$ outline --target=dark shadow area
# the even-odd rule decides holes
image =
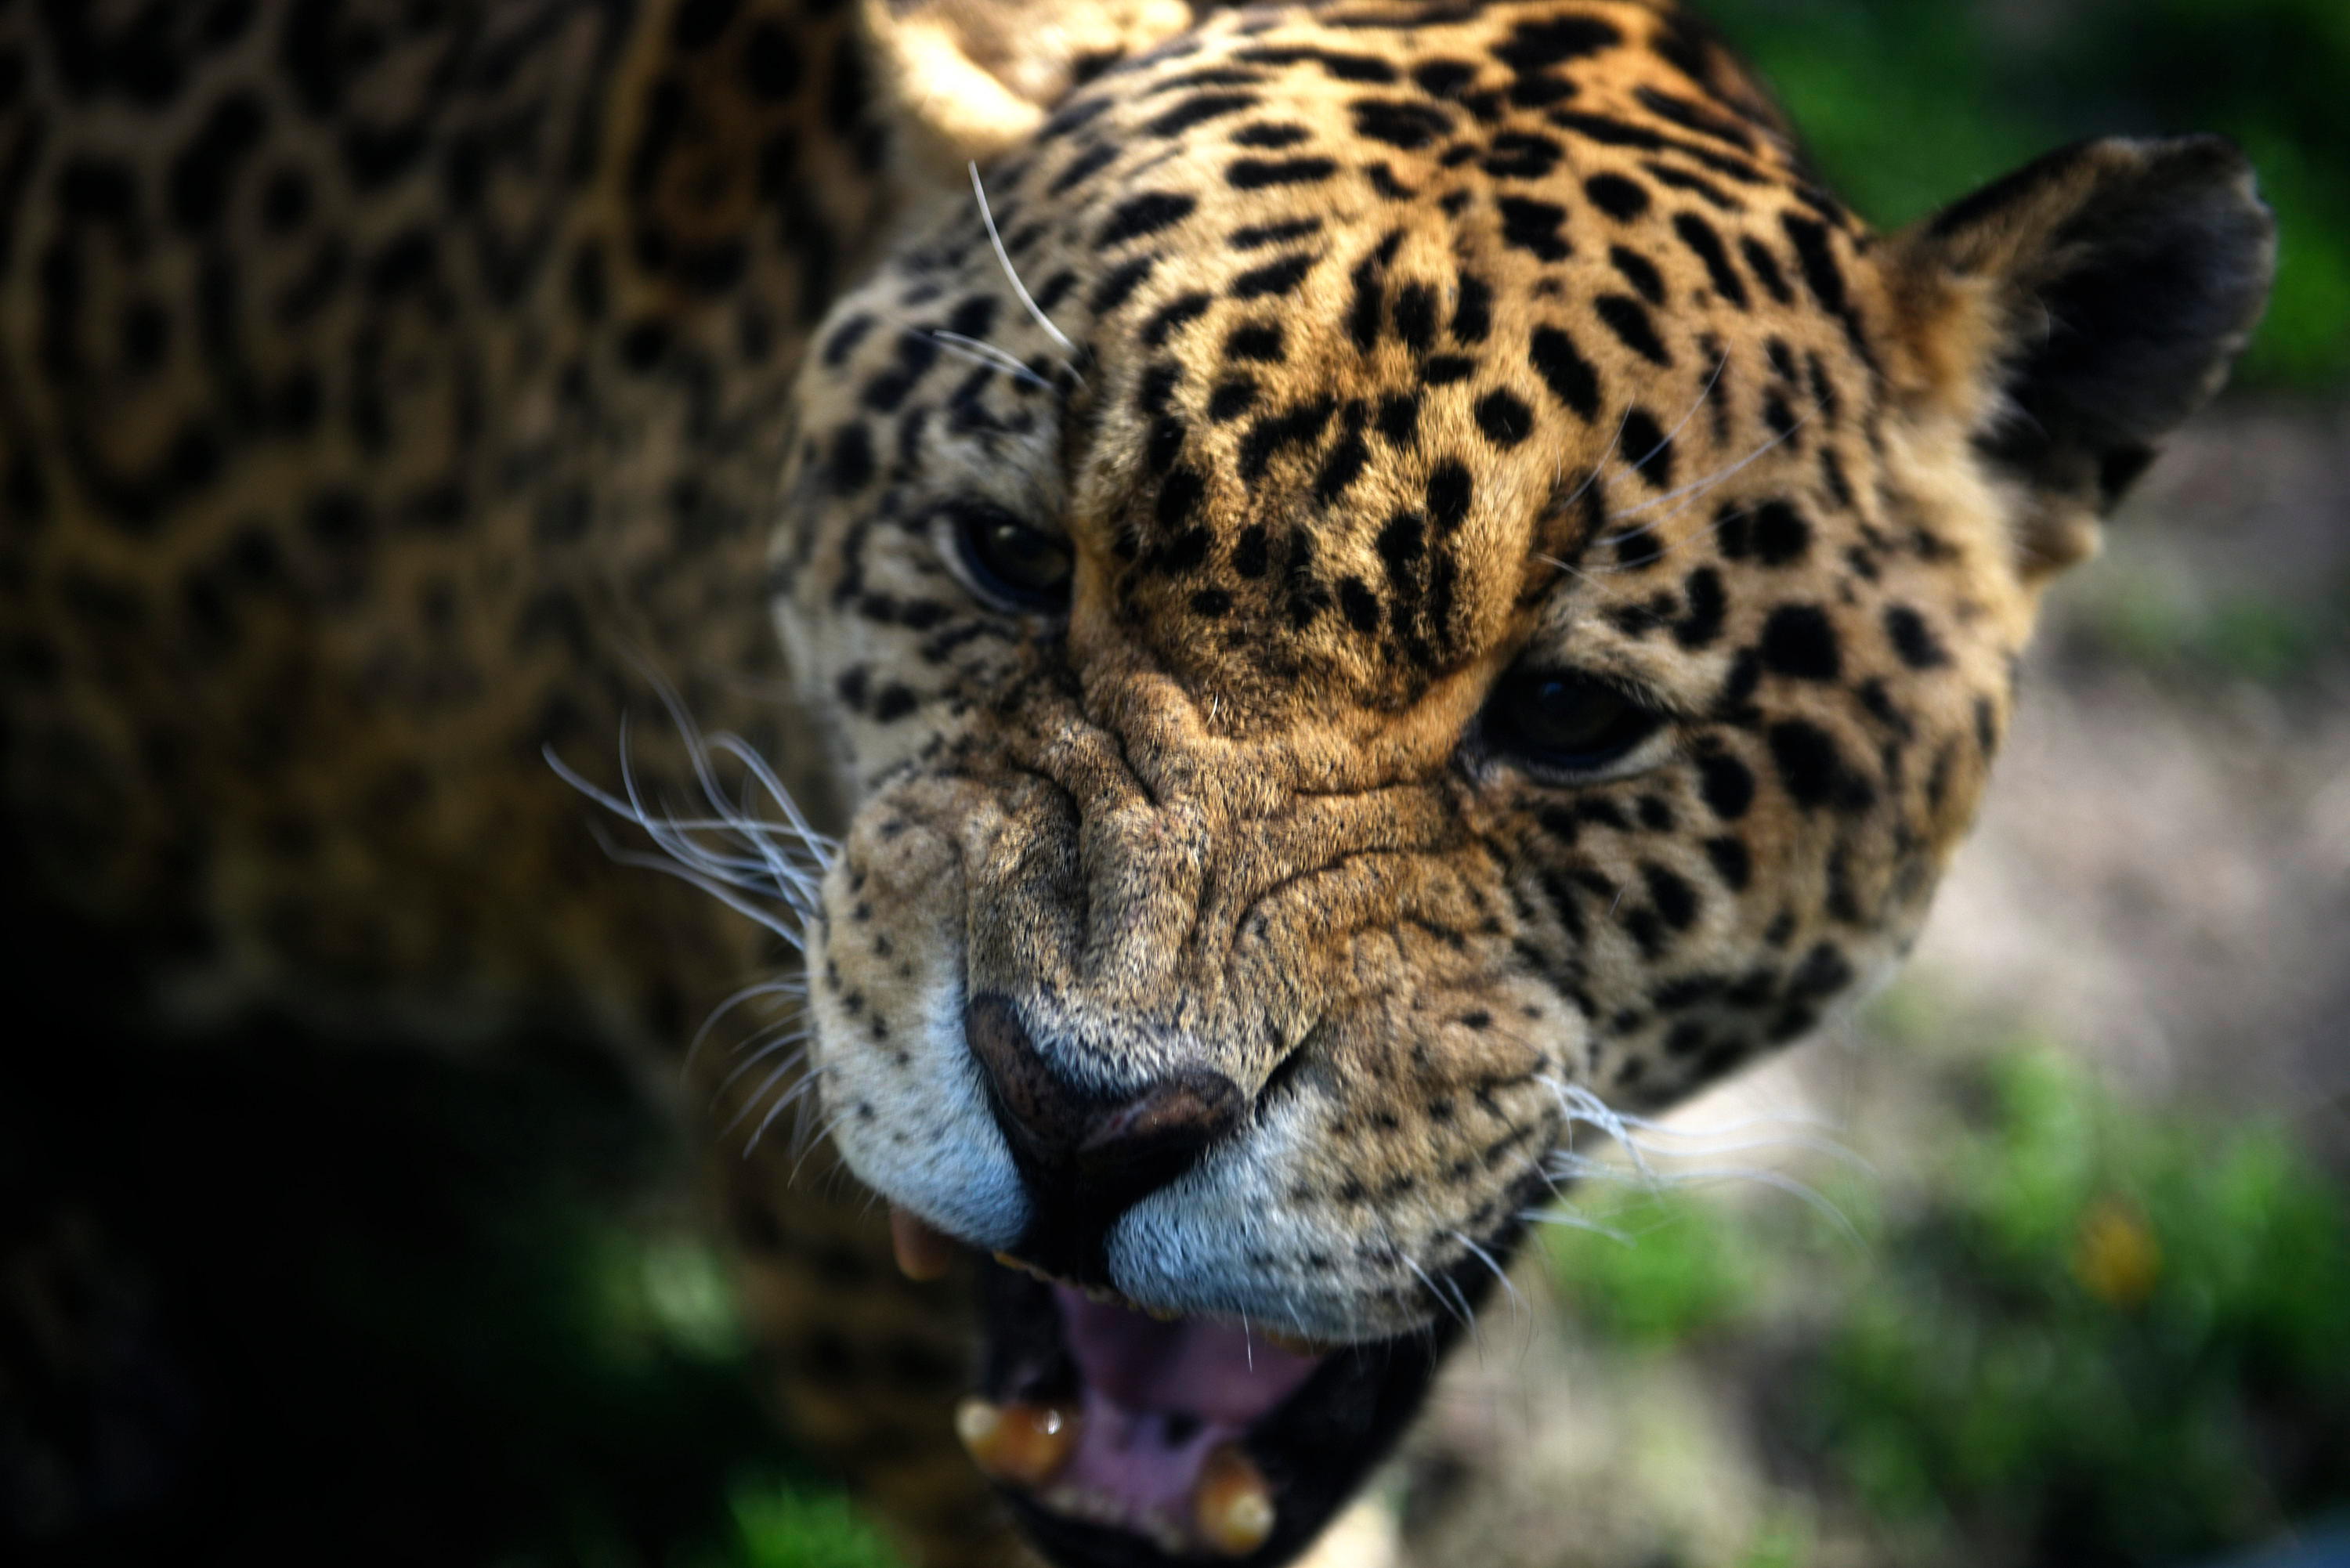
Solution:
[[[629,1314],[629,1270],[642,1268],[643,1193],[675,1188],[682,1155],[619,1073],[556,1039],[519,1044],[489,1068],[457,1065],[422,1052],[332,1047],[286,1025],[260,1025],[228,1038],[150,1046],[61,1004],[72,969],[51,942],[39,968],[20,944],[7,990],[39,1004],[12,1009],[9,1086],[0,1118],[0,1558],[29,1563],[659,1561],[675,1542],[706,1538],[723,1517],[730,1479],[786,1463],[738,1351],[691,1348]]]

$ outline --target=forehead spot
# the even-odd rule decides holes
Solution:
[[[1659,490],[1671,488],[1674,471],[1674,453],[1671,438],[1664,432],[1654,417],[1644,408],[1633,407],[1624,418],[1618,446],[1620,452],[1645,480]]]
[[[1367,463],[1368,451],[1359,432],[1359,409],[1356,409],[1341,439],[1335,443],[1316,477],[1315,493],[1316,501],[1325,505],[1335,504],[1360,475]]]
[[[1557,141],[1548,136],[1524,131],[1505,131],[1495,134],[1481,166],[1486,173],[1495,178],[1534,181],[1545,177],[1564,158],[1564,150]]]
[[[1160,306],[1150,317],[1141,335],[1144,345],[1152,349],[1162,348],[1170,335],[1183,325],[1205,313],[1212,300],[1204,293],[1193,292],[1180,296]]]
[[[1425,490],[1425,504],[1430,517],[1440,533],[1448,534],[1457,529],[1467,519],[1473,495],[1472,480],[1465,465],[1451,460],[1439,463],[1430,472]]]
[[[1866,780],[1851,774],[1834,739],[1822,729],[1802,721],[1787,721],[1772,726],[1766,737],[1776,773],[1791,798],[1808,811],[1834,805],[1851,809],[1864,809],[1873,803],[1874,792]]]
[[[1231,139],[1235,145],[1263,150],[1279,150],[1297,145],[1310,139],[1311,131],[1301,126],[1284,123],[1250,125],[1234,131]]]
[[[1760,647],[1762,660],[1769,671],[1794,679],[1832,682],[1842,673],[1839,640],[1825,613],[1814,605],[1790,605],[1775,609],[1766,623]]]
[[[1885,612],[1884,621],[1888,638],[1904,664],[1912,670],[1924,670],[1947,666],[1951,660],[1929,623],[1918,610],[1907,605],[1894,605]]]
[[[1232,569],[1242,577],[1253,580],[1263,576],[1269,566],[1269,546],[1266,530],[1262,524],[1252,524],[1242,533],[1235,544],[1232,558]]]
[[[1626,347],[1660,368],[1670,368],[1673,358],[1659,336],[1648,309],[1638,301],[1624,295],[1603,295],[1592,305],[1595,312]]]
[[[1624,36],[1613,24],[1596,17],[1570,16],[1518,23],[1509,40],[1492,50],[1493,57],[1520,75],[1529,75],[1621,45]]]
[[[1699,757],[1700,796],[1716,815],[1727,823],[1743,817],[1752,806],[1757,787],[1753,774],[1741,760],[1725,753],[1711,753]]]
[[[1280,363],[1285,357],[1283,328],[1276,323],[1246,323],[1233,328],[1225,340],[1224,352],[1229,358],[1253,362]]]
[[[1319,258],[1312,254],[1299,254],[1283,257],[1244,273],[1232,282],[1230,296],[1237,300],[1284,296],[1295,291]]]
[[[1558,232],[1566,219],[1565,209],[1555,204],[1520,197],[1504,196],[1496,202],[1502,217],[1503,244],[1511,248],[1526,251],[1547,264],[1565,261],[1573,255],[1573,247]]]
[[[1683,585],[1688,608],[1686,615],[1673,626],[1675,639],[1682,647],[1694,652],[1713,643],[1720,636],[1725,623],[1728,605],[1720,575],[1713,567],[1702,567],[1690,574]]]
[[[1583,357],[1566,330],[1555,326],[1537,327],[1529,341],[1529,363],[1561,403],[1588,423],[1597,417],[1600,406],[1600,388],[1596,371]]]
[[[1693,194],[1716,210],[1726,213],[1742,214],[1748,211],[1744,202],[1726,192],[1719,186],[1702,177],[1653,160],[1643,161],[1642,168],[1660,184]]]
[[[1482,343],[1490,333],[1492,294],[1490,286],[1474,275],[1463,272],[1457,278],[1458,295],[1451,328],[1452,336],[1461,344]]]
[[[1178,192],[1147,192],[1120,203],[1096,236],[1096,245],[1107,248],[1163,230],[1188,216],[1196,208],[1196,197]]]
[[[1454,120],[1451,112],[1436,105],[1408,100],[1362,99],[1351,106],[1355,130],[1364,139],[1407,151],[1422,150],[1450,131]]]
[[[1048,196],[1063,196],[1116,160],[1119,150],[1112,143],[1101,142],[1081,149],[1047,188]]]
[[[1317,233],[1323,226],[1323,220],[1316,216],[1278,223],[1244,226],[1228,234],[1228,242],[1235,250],[1252,250],[1305,237]]]
[[[1663,278],[1657,267],[1643,254],[1621,245],[1617,245],[1610,248],[1609,256],[1611,266],[1651,306],[1660,306],[1665,302],[1666,289]]]
[[[1274,457],[1291,445],[1309,445],[1319,440],[1336,407],[1332,400],[1325,398],[1279,414],[1262,417],[1250,426],[1243,441],[1239,464],[1242,479],[1251,482],[1262,478]]]
[[[1502,448],[1513,448],[1523,442],[1532,433],[1534,426],[1533,411],[1524,401],[1507,390],[1497,389],[1478,400],[1473,411],[1477,423],[1489,441]]]
[[[1375,422],[1379,433],[1392,444],[1399,448],[1409,447],[1416,441],[1420,395],[1416,390],[1385,395]]]
[[[1726,888],[1733,893],[1744,891],[1751,885],[1752,871],[1752,855],[1744,840],[1733,836],[1721,836],[1706,840],[1703,846],[1710,862]]]
[[[1207,411],[1211,422],[1223,423],[1241,417],[1253,408],[1259,394],[1259,386],[1253,377],[1240,376],[1220,382],[1211,394]]]
[[[1743,278],[1739,275],[1715,228],[1695,213],[1685,212],[1676,215],[1673,227],[1681,243],[1697,256],[1706,269],[1709,280],[1716,294],[1741,312],[1750,308],[1751,301]]]
[[[1414,82],[1431,96],[1449,99],[1455,97],[1474,80],[1480,67],[1471,63],[1456,59],[1440,58],[1423,62],[1413,68],[1411,76]]]
[[[1233,189],[1251,190],[1296,184],[1315,183],[1330,179],[1338,166],[1329,158],[1301,158],[1280,160],[1245,158],[1235,161],[1225,169],[1226,181]]]
[[[1202,92],[1180,101],[1146,124],[1143,129],[1147,133],[1166,137],[1175,136],[1198,125],[1254,107],[1258,100],[1256,94],[1245,92]]]
[[[1584,188],[1587,198],[1605,214],[1620,223],[1638,218],[1648,210],[1651,199],[1646,188],[1636,181],[1617,173],[1601,173],[1586,180]]]
[[[1794,298],[1792,289],[1785,279],[1776,255],[1764,242],[1752,235],[1741,238],[1740,252],[1749,269],[1774,302],[1783,306],[1794,305]]]
[[[1433,345],[1437,331],[1437,315],[1434,289],[1423,283],[1409,283],[1397,290],[1393,308],[1393,320],[1397,334],[1414,353],[1425,354]]]
[[[1104,277],[1088,298],[1088,308],[1096,317],[1107,316],[1124,304],[1136,289],[1148,279],[1156,267],[1158,258],[1146,255],[1123,265]]]

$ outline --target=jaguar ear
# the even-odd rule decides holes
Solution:
[[[2218,390],[2265,306],[2274,265],[2274,225],[2242,152],[2224,138],[2099,140],[2054,152],[1946,209],[1890,242],[1884,265],[1902,327],[1895,381],[1916,412],[1958,419],[1995,482],[2014,498],[2020,570],[2038,580],[2095,552],[2099,521],[2152,462],[2157,444]]]
[[[990,159],[1034,135],[1058,100],[1100,71],[1190,27],[1193,14],[1185,0],[860,0],[860,23],[906,172],[920,181],[962,182],[965,162]]]

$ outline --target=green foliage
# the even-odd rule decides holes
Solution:
[[[1670,1193],[1644,1197],[1606,1220],[1614,1234],[1569,1227],[1555,1227],[1547,1233],[1547,1259],[1565,1295],[1602,1332],[1620,1343],[1657,1347],[1682,1342],[1727,1322],[1747,1303],[1748,1282],[1741,1272],[1724,1218],[1713,1206]]]
[[[2095,650],[2164,674],[2242,680],[2277,687],[2301,680],[2350,645],[2350,591],[2340,590],[2312,599],[2286,599],[2263,591],[2211,592],[2205,584],[2181,585],[2114,571],[2074,598],[2078,632]]]
[[[1923,1194],[1877,1204],[1858,1180],[1836,1199],[1866,1239],[1862,1248],[1824,1244],[1814,1228],[1711,1217],[1690,1198],[1669,1199],[1675,1221],[1648,1232],[1627,1254],[1656,1253],[1645,1266],[1611,1255],[1605,1239],[1573,1235],[1552,1253],[1580,1318],[1605,1336],[1647,1348],[1690,1337],[1796,1340],[1789,1421],[1773,1432],[1889,1530],[2020,1542],[2028,1561],[2154,1563],[2259,1540],[2295,1520],[2350,1502],[2350,1339],[2342,1331],[2350,1289],[2350,1199],[2282,1133],[2262,1127],[2220,1127],[2126,1109],[2052,1054],[2015,1053],[1989,1072],[1985,1124],[1958,1137]],[[1773,1279],[1827,1282],[1824,1313],[1790,1315]]]
[[[721,1548],[696,1562],[695,1568],[900,1568],[900,1562],[872,1526],[844,1498],[829,1493],[771,1483],[738,1485],[731,1498],[731,1533]]]
[[[2150,1561],[2258,1538],[2293,1513],[2350,1499],[2350,1347],[2340,1336],[2341,1302],[2350,1299],[2350,1209],[2278,1133],[2252,1129],[2219,1134],[2123,1114],[2049,1057],[2017,1057],[2000,1067],[1995,1125],[1960,1153],[1946,1189],[1889,1236],[1880,1262],[1823,1349],[1816,1388],[1817,1440],[1871,1508],[1892,1516],[1948,1510],[2039,1543],[2050,1559]]]
[[[2312,388],[2350,378],[2350,123],[2340,111],[2342,83],[2350,79],[2350,10],[2334,0],[2042,0],[2028,6],[1887,0],[1703,0],[1702,7],[1765,70],[1790,106],[1826,173],[1873,221],[1903,223],[1992,179],[2040,151],[2085,136],[2220,131],[2236,138],[2252,157],[2281,220],[2280,276],[2270,316],[2243,368],[2251,379]]]

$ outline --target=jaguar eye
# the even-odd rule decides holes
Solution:
[[[1514,672],[1504,679],[1489,701],[1486,733],[1496,746],[1539,766],[1565,771],[1590,771],[1617,761],[1655,732],[1664,718],[1608,684],[1574,672],[1534,670]]]
[[[1067,607],[1074,565],[1066,541],[1026,524],[1009,510],[991,504],[971,504],[957,507],[951,518],[955,545],[977,587],[1014,609],[1040,613],[1057,613]]]

